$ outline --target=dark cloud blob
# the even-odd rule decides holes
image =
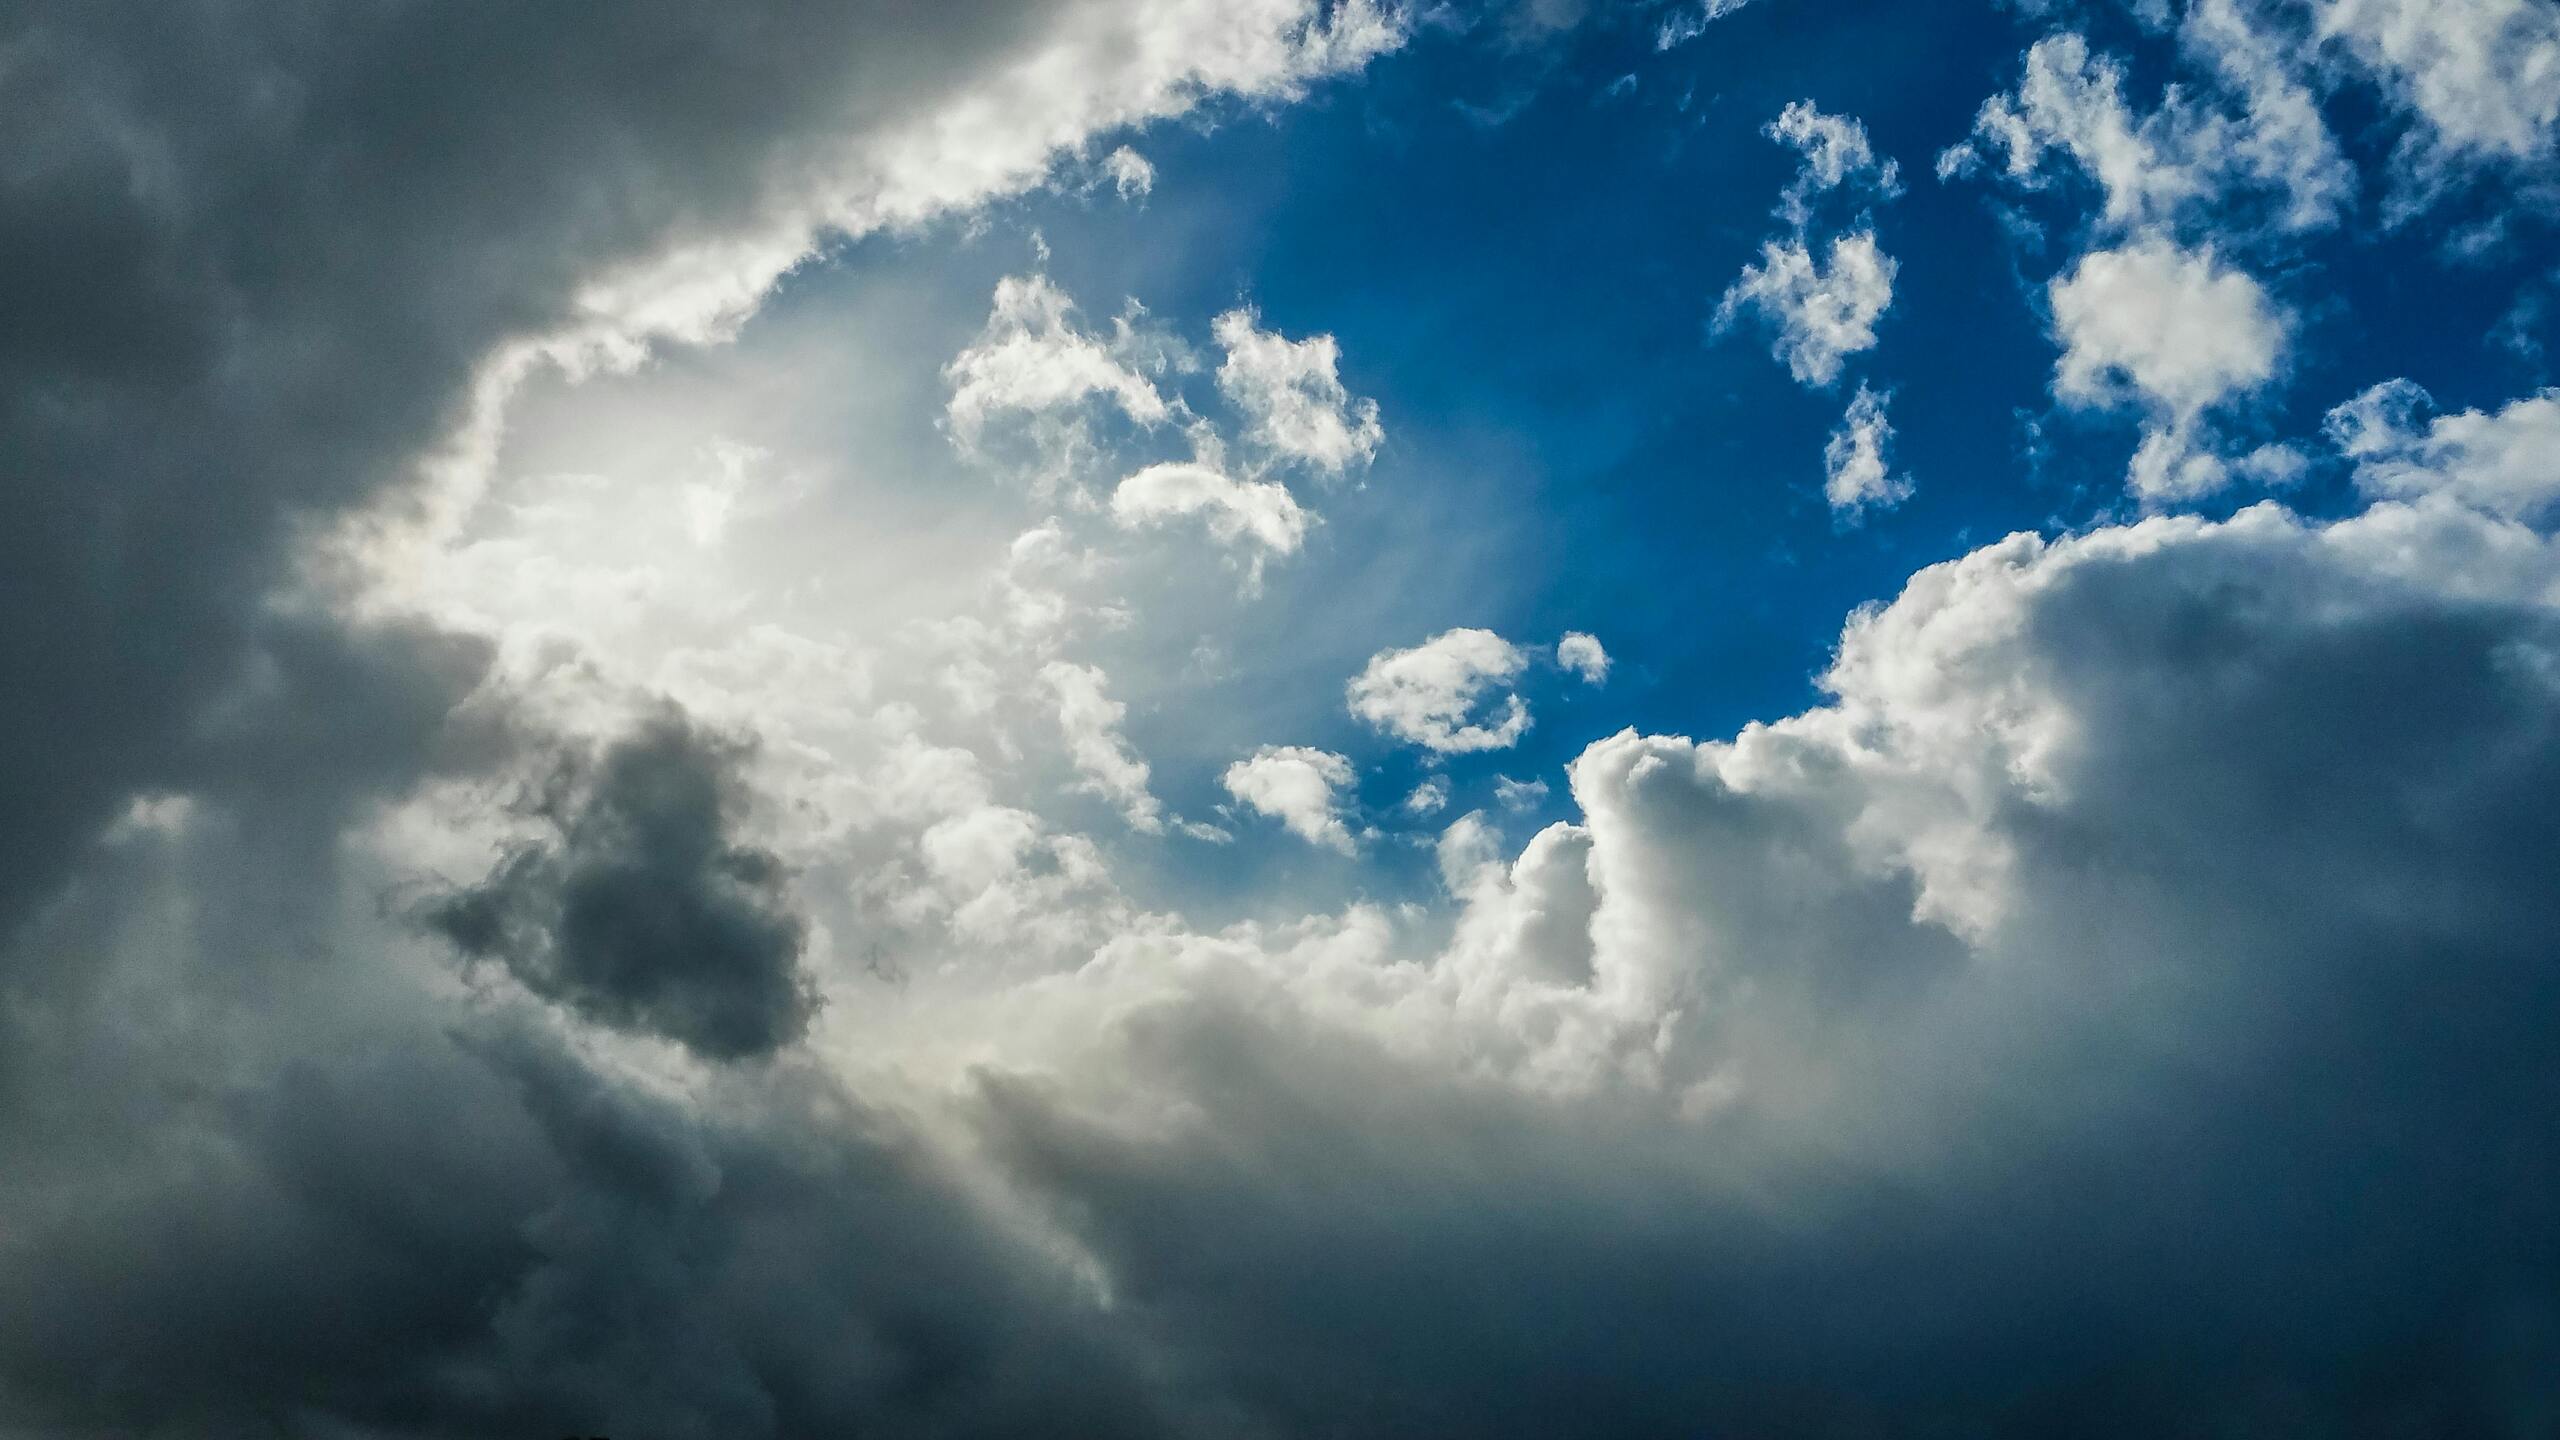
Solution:
[[[710,1059],[732,1060],[764,1055],[801,1037],[816,1007],[815,988],[799,967],[807,927],[793,907],[780,857],[732,838],[751,800],[739,771],[745,747],[699,731],[680,714],[666,714],[588,757],[563,762],[547,777],[533,809],[552,837],[516,847],[484,881],[426,902],[420,917],[469,957],[500,962],[528,988],[602,1024],[676,1039]]]
[[[387,931],[379,899],[398,880],[348,857],[332,876],[208,806],[174,827],[119,833],[27,930],[23,944],[81,963],[18,970],[0,1021],[0,1434],[16,1440],[278,1436],[304,1440],[477,1440],[496,1435],[783,1436],[1163,1435],[1162,1406],[1086,1286],[991,1211],[897,1115],[865,1106],[791,1056],[752,1069],[719,1068],[678,1096],[621,1073],[543,1006],[457,994],[442,947]]]
[[[765,235],[829,146],[909,119],[1033,32],[1045,8],[1016,0],[816,5],[642,0],[603,25],[573,8],[491,3],[27,0],[0,26],[0,432],[0,814],[0,924],[10,923],[55,880],[125,794],[181,779],[168,773],[202,704],[236,677],[292,528],[380,493],[461,418],[482,363],[502,345],[572,326],[591,281],[669,250]]]

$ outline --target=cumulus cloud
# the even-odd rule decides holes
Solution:
[[[1238,480],[1209,465],[1195,462],[1167,462],[1146,467],[1121,480],[1109,502],[1114,520],[1127,529],[1162,524],[1177,518],[1198,517],[1213,539],[1230,546],[1243,545],[1271,555],[1290,555],[1300,547],[1313,520],[1281,483],[1267,481]]]
[[[1278,820],[1291,832],[1310,843],[1353,854],[1357,843],[1347,826],[1337,792],[1352,782],[1353,772],[1348,759],[1338,754],[1303,746],[1263,746],[1251,756],[1231,764],[1220,779],[1228,794],[1258,813]]]
[[[2151,418],[2128,484],[2147,502],[2185,498],[2220,487],[2228,471],[2206,447],[2202,423],[2209,410],[2257,390],[2277,377],[2287,344],[2288,317],[2251,275],[2224,264],[2210,251],[2186,251],[2157,236],[2084,256],[2072,270],[2053,281],[2049,293],[2056,332],[2064,347],[2054,380],[2057,397],[2084,405],[2137,401]]]
[[[2204,65],[2209,82],[2198,91],[2172,87],[2156,109],[2139,115],[2125,97],[2126,67],[2073,32],[2056,33],[2028,49],[2017,89],[1984,102],[1972,140],[1949,149],[1938,162],[1942,179],[1969,171],[1986,157],[2012,184],[2043,185],[2046,157],[2060,154],[2097,183],[2104,195],[2100,223],[2114,232],[2234,224],[2227,202],[2261,195],[2271,201],[2270,219],[2281,229],[2302,231],[2334,224],[2353,197],[2354,176],[2291,57],[2297,48],[2269,30],[2247,0],[2198,0],[2182,20],[2181,44]]]
[[[966,450],[978,449],[994,421],[1006,416],[1023,416],[1041,426],[1035,433],[1054,449],[1070,447],[1082,439],[1086,405],[1092,400],[1108,403],[1138,425],[1163,424],[1174,412],[1151,378],[1137,367],[1143,363],[1131,322],[1124,317],[1108,339],[1088,333],[1075,323],[1073,302],[1043,275],[1008,277],[999,283],[984,332],[945,368],[951,391],[945,413],[954,440]]]
[[[1295,461],[1333,475],[1370,462],[1385,437],[1375,400],[1351,397],[1339,376],[1340,346],[1331,334],[1296,340],[1260,328],[1255,312],[1240,308],[1224,313],[1214,322],[1213,335],[1226,354],[1215,375],[1220,390],[1245,418],[1244,440],[1279,459]]]
[[[2403,146],[2399,164],[2413,192],[2400,208],[2404,216],[2478,164],[2541,163],[2551,159],[2560,125],[2560,9],[2542,0],[2312,0],[2315,33],[2348,53],[2378,77],[2388,95],[2418,122]]]
[[[1812,202],[1824,193],[1845,187],[1861,188],[1888,198],[1900,192],[1898,163],[1876,156],[1863,123],[1854,117],[1826,114],[1809,101],[1790,102],[1763,132],[1771,139],[1796,149],[1804,157],[1798,176],[1784,194],[1778,213],[1800,229],[1810,222]]]
[[[709,1058],[729,1061],[768,1054],[805,1033],[815,1006],[814,988],[798,967],[807,926],[793,908],[781,858],[734,837],[747,803],[735,747],[667,715],[589,758],[576,755],[542,780],[532,808],[544,834],[515,846],[485,879],[427,902],[420,918],[468,957],[497,963],[528,989],[598,1023],[676,1040]]]
[[[1482,816],[1451,826],[1437,857],[1464,910],[1432,965],[1406,965],[1381,916],[1347,915],[1326,933],[1133,941],[1093,974],[1122,977],[1147,1036],[1140,1070],[1110,1072],[1170,1119],[1140,1132],[1037,1088],[1007,1092],[999,1141],[1177,1350],[1274,1414],[1351,1405],[1380,1434],[1422,1417],[1473,1434],[1761,1432],[2180,1433],[2263,1417],[2350,1433],[2380,1406],[2423,1426],[2527,1435],[2547,1417],[2554,1277],[2510,1240],[2560,1224],[2536,1137],[2555,1120],[2540,1037],[2559,998],[2546,958],[2560,908],[2546,880],[2560,841],[2540,799],[2560,775],[2552,542],[2459,506],[2389,507],[2324,526],[2263,505],[2222,523],[2163,517],[2052,542],[2020,535],[1916,576],[1897,600],[1849,625],[1821,708],[1717,742],[1627,733],[1591,747],[1570,770],[1581,819],[1545,830],[1508,866]],[[1422,1310],[1456,1316],[1420,1345],[1402,1313],[1369,1319],[1382,1263]],[[1561,1368],[1630,1377],[1554,1387],[1485,1379]],[[1219,1283],[1237,1264],[1294,1277],[1285,1295]],[[1820,1384],[1770,1383],[1814,1347]]]
[[[1774,355],[1786,362],[1794,378],[1808,385],[1827,386],[1839,379],[1843,358],[1875,346],[1875,326],[1891,302],[1898,263],[1879,249],[1873,231],[1861,231],[1832,239],[1825,258],[1818,262],[1802,237],[1766,242],[1759,261],[1748,265],[1723,297],[1714,320],[1719,333],[1731,328],[1746,311],[1754,311],[1775,334]]]
[[[1613,662],[1597,637],[1581,632],[1567,632],[1556,645],[1557,663],[1589,685],[1598,685],[1605,683]]]
[[[2400,379],[2379,385],[2331,411],[2325,423],[2332,440],[2354,462],[2357,485],[2375,495],[2403,499],[2441,494],[2475,509],[2524,520],[2547,521],[2560,506],[2560,390],[2548,390],[2513,401],[2491,413],[2472,410],[2420,420],[2434,403],[2422,388]]]
[[[1350,713],[1384,732],[1439,754],[1505,749],[1516,743],[1531,724],[1528,706],[1517,693],[1505,693],[1491,714],[1479,708],[1492,690],[1505,689],[1526,667],[1528,657],[1494,632],[1465,627],[1447,631],[1414,648],[1379,652],[1346,688]]]
[[[1911,481],[1890,471],[1887,451],[1893,432],[1886,410],[1889,394],[1878,394],[1861,383],[1840,424],[1825,443],[1825,498],[1835,514],[1852,517],[1869,508],[1891,508],[1912,494]]]

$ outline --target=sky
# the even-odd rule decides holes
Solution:
[[[2530,0],[992,0],[571,6],[25,0],[0,22],[0,1433],[0,1437],[1245,1437],[2551,1436],[2560,1425],[2560,1058],[2560,4]]]

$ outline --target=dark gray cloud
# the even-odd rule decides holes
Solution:
[[[711,1059],[738,1059],[766,1054],[804,1034],[816,1006],[814,986],[799,966],[807,925],[793,908],[784,864],[773,852],[734,839],[751,799],[738,771],[746,748],[700,731],[679,713],[668,713],[590,756],[572,756],[546,776],[532,809],[551,835],[516,846],[483,881],[426,902],[420,918],[469,957],[500,962],[526,987],[601,1024],[673,1038]]]
[[[987,1110],[999,1150],[1103,1258],[1129,1314],[1198,1383],[1237,1397],[1277,1435],[2546,1435],[2560,1413],[2560,1071],[2548,1039],[2560,1013],[2560,628],[2542,595],[2555,570],[2548,540],[2439,506],[2316,532],[2268,511],[2227,526],[2110,530],[2045,555],[2010,544],[1919,579],[1902,604],[1853,630],[1836,677],[1841,705],[1719,750],[1629,735],[1596,747],[1576,768],[1598,890],[1596,998],[1639,993],[1630,1057],[1676,1087],[1525,1096],[1333,1023],[1287,971],[1160,988],[1119,1011],[1109,1052],[1181,1118],[1140,1131],[1070,1090],[1000,1081]],[[1911,914],[1916,893],[1982,888],[1965,940]],[[1703,1097],[1708,1119],[1671,1118],[1684,1094]]]
[[[0,246],[0,571],[0,748],[0,924],[21,916],[125,793],[163,783],[199,707],[234,677],[293,530],[408,479],[417,457],[462,418],[480,367],[503,345],[588,324],[592,283],[673,250],[790,232],[787,209],[831,155],[912,118],[1054,19],[1051,8],[1013,0],[799,6],[645,0],[603,27],[566,9],[493,4],[30,0],[0,21]]]

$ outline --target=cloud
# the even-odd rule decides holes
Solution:
[[[2492,414],[2469,410],[2417,422],[2433,401],[2422,388],[2401,379],[2377,386],[2330,412],[2326,426],[2336,446],[2354,462],[2357,485],[2368,493],[2399,500],[2439,494],[2488,513],[2538,522],[2550,519],[2560,506],[2560,389],[2512,401]]]
[[[1313,519],[1278,482],[1235,480],[1211,466],[1195,462],[1167,462],[1146,467],[1121,480],[1109,502],[1114,520],[1126,529],[1161,524],[1173,518],[1199,516],[1213,539],[1230,546],[1242,544],[1273,555],[1293,555],[1302,544]]]
[[[2288,318],[2251,275],[2223,264],[2211,251],[2186,251],[2154,235],[2113,250],[2093,252],[2052,282],[2049,293],[2055,328],[2064,348],[2053,384],[2058,398],[2089,406],[2137,400],[2151,417],[2128,484],[2146,501],[2176,500],[2219,488],[2227,469],[2205,449],[2202,421],[2209,410],[2260,389],[2278,375],[2288,339]]]
[[[1093,791],[1120,807],[1130,826],[1143,833],[1158,833],[1164,828],[1160,805],[1148,788],[1150,769],[1146,761],[1135,753],[1120,728],[1127,708],[1106,694],[1106,676],[1097,667],[1054,661],[1043,666],[1039,674],[1056,701],[1058,720],[1074,763]]]
[[[1152,191],[1156,173],[1152,164],[1130,147],[1124,145],[1115,148],[1103,160],[1103,170],[1123,200],[1144,197]]]
[[[1034,436],[1053,452],[1052,471],[1062,471],[1086,444],[1085,413],[1089,402],[1105,401],[1138,425],[1157,426],[1176,412],[1139,366],[1143,361],[1132,324],[1124,317],[1109,339],[1098,338],[1075,325],[1073,302],[1043,275],[1009,277],[999,283],[986,326],[978,339],[945,367],[951,390],[945,413],[954,441],[966,451],[978,451],[991,424],[1002,416],[1022,416],[1035,424]]]
[[[2258,1416],[2349,1434],[2379,1407],[2420,1426],[2527,1435],[2545,1421],[2560,1285],[2519,1237],[2560,1226],[2537,1137],[2560,1117],[2545,1079],[2559,836],[2541,799],[2560,778],[2553,544],[2511,523],[2437,502],[2322,525],[2264,505],[2223,522],[2161,517],[2051,542],[2020,535],[1920,573],[1893,603],[1852,620],[1818,708],[1717,742],[1629,733],[1593,745],[1570,769],[1580,820],[1545,830],[1507,867],[1480,816],[1442,836],[1442,876],[1467,902],[1445,948],[1404,949],[1383,917],[1348,912],[1326,932],[1132,940],[1089,971],[1098,1002],[1144,1037],[1095,1057],[1109,1101],[1036,1086],[999,1090],[993,1143],[1114,1278],[1121,1304],[1251,1414],[1358,1414],[1362,1434],[1432,1424],[1477,1435],[1831,1432],[2142,1435],[2234,1428]],[[1278,1288],[1226,1284],[1237,1272],[1291,1277]]]
[[[1953,147],[1939,159],[1942,179],[1967,172],[1990,150],[2002,174],[2014,184],[2040,186],[2046,156],[2059,152],[2098,183],[2104,195],[2100,221],[2111,232],[2236,224],[2225,202],[2257,195],[2271,200],[2276,228],[2298,232],[2335,224],[2353,197],[2354,175],[2322,118],[2316,99],[2292,68],[2291,47],[2264,27],[2243,0],[2199,0],[2181,22],[2180,43],[2207,70],[2208,84],[2200,91],[2172,87],[2152,112],[2138,116],[2125,98],[2126,68],[2073,32],[2056,33],[2028,49],[2017,89],[1984,102],[1972,141]]]
[[[1558,664],[1581,679],[1585,684],[1598,685],[1604,684],[1611,668],[1611,660],[1598,638],[1586,633],[1569,631],[1558,641],[1556,655]]]
[[[1414,787],[1400,806],[1405,813],[1418,818],[1431,816],[1446,808],[1450,798],[1450,786],[1445,776],[1428,776]]]
[[[1234,97],[1284,101],[1401,43],[1403,20],[1363,0],[1155,0],[1136,8],[1041,3],[649,6],[603,28],[566,9],[291,8],[219,0],[141,17],[70,0],[34,0],[0,22],[11,75],[0,123],[15,140],[0,182],[2,450],[15,458],[0,486],[11,525],[0,570],[0,666],[17,694],[0,741],[0,803],[21,836],[0,872],[0,916],[21,917],[186,732],[203,698],[226,684],[270,589],[289,580],[295,538],[412,482],[429,459],[464,483],[495,434],[505,395],[544,356],[574,368],[634,361],[655,338],[724,335],[825,238],[914,225],[1032,187],[1089,136]]]
[[[1909,479],[1891,473],[1886,453],[1893,431],[1885,410],[1890,394],[1878,394],[1862,384],[1851,401],[1841,425],[1826,442],[1824,456],[1826,469],[1825,498],[1835,514],[1853,517],[1868,508],[1892,508],[1913,493]]]
[[[1877,158],[1863,123],[1854,117],[1825,114],[1807,99],[1789,103],[1764,131],[1767,137],[1796,149],[1804,158],[1798,175],[1783,196],[1779,214],[1801,230],[1810,222],[1812,201],[1824,193],[1845,187],[1860,188],[1887,199],[1900,194],[1899,169],[1895,161]]]
[[[1656,50],[1669,51],[1701,36],[1710,24],[1738,12],[1750,4],[1753,0],[1694,0],[1688,4],[1676,8],[1660,22],[1656,34]]]
[[[1479,703],[1490,689],[1506,686],[1526,668],[1527,658],[1517,648],[1488,630],[1466,628],[1449,630],[1412,649],[1380,651],[1346,689],[1350,713],[1378,729],[1438,754],[1504,749],[1516,743],[1532,723],[1526,703],[1516,694],[1504,694],[1497,718],[1477,715]]]
[[[1375,400],[1351,397],[1338,375],[1340,348],[1333,335],[1319,335],[1296,341],[1260,328],[1254,311],[1238,308],[1217,317],[1212,334],[1226,354],[1215,375],[1220,390],[1245,418],[1244,440],[1280,459],[1302,462],[1318,470],[1336,475],[1371,462],[1384,437]]]
[[[1713,322],[1720,334],[1734,325],[1745,311],[1756,311],[1777,334],[1773,354],[1787,363],[1798,382],[1827,387],[1839,378],[1843,358],[1875,346],[1875,325],[1891,303],[1897,262],[1880,251],[1870,230],[1833,238],[1825,259],[1818,263],[1802,237],[1765,242],[1759,262],[1748,265],[1723,297]]]
[[[2404,217],[2477,165],[2545,162],[2552,155],[2560,121],[2560,10],[2543,0],[2312,0],[2315,34],[2368,68],[2394,102],[2419,123],[2405,139],[2399,163],[2414,193],[2400,204]]]
[[[1220,779],[1228,793],[1258,813],[1280,820],[1289,831],[1310,843],[1352,854],[1356,847],[1335,792],[1351,783],[1354,774],[1345,756],[1303,746],[1263,746],[1251,756],[1230,765]]]
[[[533,810],[544,836],[516,845],[484,880],[434,898],[418,911],[423,922],[471,959],[496,962],[529,990],[599,1024],[671,1038],[714,1060],[737,1060],[766,1055],[803,1035],[815,1009],[814,989],[799,967],[807,926],[792,907],[781,858],[733,837],[747,802],[734,749],[671,714],[608,746],[591,760],[575,756],[541,782]]]

